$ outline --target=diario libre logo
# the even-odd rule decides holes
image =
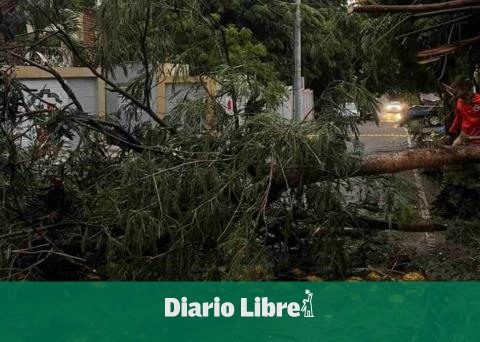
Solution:
[[[313,294],[308,288],[305,292],[306,297],[301,303],[295,302],[271,302],[268,297],[256,297],[252,300],[245,298],[241,298],[238,307],[232,302],[222,302],[219,297],[215,297],[212,302],[190,302],[186,296],[180,299],[174,298],[165,298],[165,317],[202,318],[206,317],[223,318],[231,318],[240,312],[240,317],[249,318],[259,318],[290,317],[295,318],[299,317],[314,318],[313,307]]]

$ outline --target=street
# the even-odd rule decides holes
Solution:
[[[365,155],[369,155],[377,153],[400,151],[410,149],[415,147],[412,143],[411,137],[406,129],[396,124],[383,122],[378,125],[374,122],[368,122],[359,126],[360,140],[363,145]],[[416,190],[417,203],[416,207],[419,212],[419,217],[424,223],[431,222],[432,218],[430,210],[430,203],[433,199],[433,194],[430,194],[426,189],[430,188],[427,181],[421,176],[420,171],[415,170],[402,173],[401,174],[412,181]],[[444,233],[400,233],[403,237],[397,241],[407,249],[413,249],[418,252],[423,251],[423,252],[435,250],[436,246],[445,241]]]
[[[411,138],[406,128],[400,127],[398,124],[381,122],[378,125],[372,121],[359,126],[360,138],[364,148],[365,155],[375,154],[376,153],[400,151],[414,148]],[[429,208],[429,201],[426,194],[424,182],[418,170],[415,170],[404,173],[410,175],[417,191],[418,202],[418,208],[420,212],[420,217],[427,222],[431,220],[431,216]]]
[[[381,123],[378,125],[374,122],[368,122],[359,126],[360,135],[360,139],[364,146],[365,155],[375,154],[376,153],[398,151],[405,150],[411,147],[409,144],[409,137],[407,132],[404,128],[392,123]]]
[[[375,122],[368,122],[359,126],[360,135],[360,139],[363,145],[365,155],[375,154],[376,153],[400,151],[414,148],[411,137],[406,129],[396,124],[382,122],[377,125]],[[429,208],[429,201],[426,194],[424,181],[421,176],[419,170],[415,170],[404,173],[411,178],[414,183],[417,192],[418,202],[418,207],[422,220],[427,221],[431,221],[431,216]]]

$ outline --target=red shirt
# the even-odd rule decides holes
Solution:
[[[456,110],[456,115],[453,123],[449,131],[449,133],[457,135],[463,133],[469,136],[480,136],[480,94],[474,94],[472,101],[472,103],[467,103],[460,99],[457,101]],[[480,140],[472,140],[472,143],[476,144],[480,144]]]

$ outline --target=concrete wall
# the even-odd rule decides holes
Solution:
[[[137,65],[131,65],[125,70],[119,67],[115,68],[112,73],[108,74],[108,79],[112,81],[117,85],[124,89],[128,87],[129,83],[136,79],[144,74],[144,69]],[[105,94],[106,108],[106,114],[112,114],[117,112],[129,103],[122,96],[115,92],[109,91],[108,86]],[[158,91],[158,85],[155,85],[151,91],[150,102],[152,108],[156,109],[158,106],[158,99],[157,95]],[[143,122],[153,121],[146,113],[139,112],[135,115],[138,117],[138,121]],[[154,85],[157,82],[153,82]]]
[[[190,101],[205,97],[206,93],[205,89],[198,84],[184,83],[179,83],[175,84],[166,84],[166,113],[168,114],[173,110],[180,104],[186,101]]]
[[[66,83],[73,91],[76,95],[84,110],[88,113],[97,113],[100,115],[105,115],[105,96],[104,98],[105,88],[104,83],[93,75],[89,69],[85,68],[55,68],[64,79]],[[16,79],[25,85],[31,91],[37,94],[42,91],[42,100],[52,105],[60,108],[67,106],[72,102],[60,85],[58,81],[50,74],[34,67],[20,66],[15,69]],[[39,100],[34,100],[35,105],[47,109],[48,105]],[[26,93],[27,99],[33,97]]]
[[[42,99],[59,107],[63,107],[68,105],[72,102],[56,80],[48,79],[19,79],[30,91],[32,91],[37,94],[43,90],[43,94]],[[98,109],[98,103],[97,80],[93,78],[72,78],[66,80],[67,85],[70,86],[76,95],[84,110],[89,113],[96,113]],[[42,102],[26,92],[25,93],[25,98],[34,100],[36,106],[42,107],[46,109],[47,105],[40,103]]]
[[[289,120],[293,120],[293,92],[292,87],[287,87],[287,96],[280,105],[275,111],[279,116],[285,119]],[[314,99],[314,94],[313,90],[309,89],[303,89],[303,108],[302,112],[303,114],[303,118],[312,119],[314,115],[314,108],[315,104]],[[233,114],[232,100],[230,96],[224,96],[221,101],[223,106],[227,113]],[[244,110],[247,99],[242,98],[238,100],[237,106],[240,112]]]
[[[154,75],[154,86],[151,93],[151,106],[158,116],[163,118],[181,102],[205,96],[208,90],[211,94],[215,93],[215,85],[212,80],[202,79],[188,76],[188,67],[178,67],[166,63],[160,75]],[[61,75],[77,96],[85,111],[89,113],[96,113],[101,116],[117,112],[125,103],[124,99],[119,94],[109,91],[104,81],[100,80],[88,68],[69,67],[55,69]],[[44,100],[48,102],[55,100],[52,104],[60,107],[68,105],[71,101],[53,76],[46,72],[34,67],[18,66],[15,71],[16,79],[20,81],[33,91],[37,92],[45,88]],[[142,75],[144,71],[140,65],[129,65],[126,74],[122,68],[117,68],[107,77],[113,82],[123,88],[127,87],[130,82]],[[58,98],[53,96],[49,94],[57,94]]]
[[[215,94],[215,85],[213,81],[191,77],[185,74],[185,70],[177,68],[171,65],[165,65],[161,75],[155,76],[154,85],[151,94],[151,106],[158,116],[163,118],[185,100],[191,100],[206,96],[208,90],[211,94]],[[98,78],[87,68],[68,67],[55,69],[62,77],[66,83],[73,91],[86,113],[102,117],[116,112],[127,103],[119,94],[109,91],[104,81]],[[26,86],[30,92],[25,92],[26,103],[31,103],[33,109],[45,109],[64,108],[72,102],[57,80],[51,74],[34,67],[18,66],[15,70],[15,78]],[[144,73],[141,67],[130,66],[126,73],[119,67],[108,77],[117,85],[124,88],[133,80]],[[36,132],[29,122],[25,122],[21,130],[28,131],[28,136],[21,142],[21,146],[30,146],[36,139]],[[153,121],[150,116],[140,110],[129,114],[135,115],[134,123]],[[77,136],[71,141],[65,142],[75,147],[79,140]],[[121,115],[126,126],[132,123],[126,119],[125,115]],[[35,96],[28,94],[32,92]]]
[[[207,97],[207,93],[216,94],[216,85],[212,80],[195,78],[188,76],[188,68],[180,70],[171,65],[165,65],[162,75],[155,75],[155,80],[150,99],[152,108],[161,119],[169,114],[176,106],[184,101]],[[125,101],[119,94],[109,91],[104,82],[93,75],[88,68],[60,68],[56,69],[75,93],[86,112],[102,116],[115,113],[125,105]],[[56,80],[48,73],[34,67],[21,66],[16,68],[16,78],[34,92],[38,92],[45,89],[42,99],[59,107],[67,106],[71,101]],[[126,74],[122,68],[116,68],[108,78],[124,89],[129,83],[143,74],[145,70],[140,66],[131,65],[127,69]],[[293,95],[291,87],[289,87],[287,96],[283,102],[276,111],[280,116],[286,119],[292,119]],[[314,95],[311,89],[303,89],[304,117],[313,113],[314,103]],[[231,98],[224,96],[221,100],[222,104],[227,112],[232,112]],[[143,113],[137,113],[140,121],[151,121],[150,117]],[[238,105],[240,111],[245,107],[246,99],[240,101]],[[41,101],[34,102],[39,105]],[[51,96],[55,93],[59,96]]]
[[[181,103],[207,96],[206,88],[213,93],[216,90],[212,80],[202,80],[188,75],[189,72],[188,67],[182,66],[178,67],[167,63],[158,74],[153,75],[154,79],[150,101],[151,107],[161,119],[168,115]],[[128,84],[145,73],[143,66],[136,64],[128,65],[127,70],[119,67],[114,69],[112,73],[108,75],[108,79],[123,88],[127,88]],[[107,90],[105,99],[106,105],[106,114],[112,114],[117,112],[126,104],[122,96],[114,92]],[[149,115],[140,111],[136,115],[139,122],[145,122],[152,121]]]

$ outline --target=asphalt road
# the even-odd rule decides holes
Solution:
[[[383,152],[388,152],[405,150],[410,148],[409,141],[409,137],[407,132],[404,128],[392,123],[381,123],[378,125],[373,122],[368,122],[360,126],[359,125],[360,139],[364,147],[365,154],[368,155]]]
[[[378,125],[373,122],[369,122],[359,126],[360,140],[363,146],[365,155],[369,155],[377,153],[400,151],[415,148],[412,142],[411,138],[406,129],[396,124],[390,123],[381,123]],[[413,204],[419,213],[419,218],[424,222],[431,222],[432,218],[429,203],[433,198],[426,189],[430,188],[426,185],[426,181],[417,170],[401,173],[414,183],[416,191],[417,205]],[[443,234],[433,233],[406,233],[403,240],[404,244],[414,246],[420,249],[428,247],[433,250],[437,245],[445,240]]]
[[[392,152],[410,149],[415,147],[412,143],[411,137],[406,129],[396,124],[390,123],[383,123],[377,124],[373,122],[369,122],[359,126],[360,136],[360,140],[363,146],[365,155],[368,155],[385,152]],[[430,221],[431,217],[429,201],[425,188],[425,182],[418,170],[410,171],[403,173],[414,183],[417,194],[418,202],[416,208],[419,210],[420,216],[424,221]]]

